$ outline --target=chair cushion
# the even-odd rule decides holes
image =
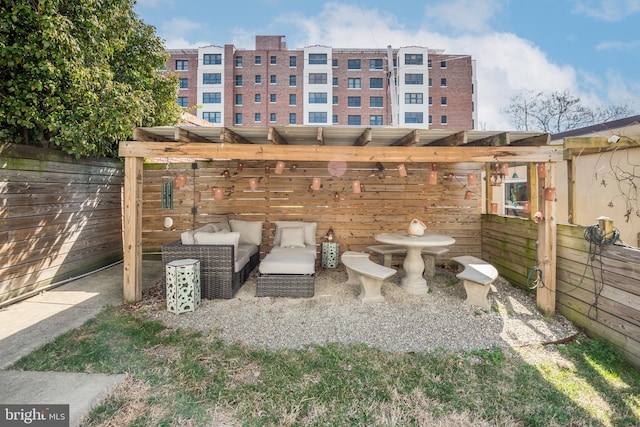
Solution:
[[[232,232],[240,232],[240,243],[247,244],[260,245],[262,242],[262,222],[258,221],[232,220],[234,219],[228,221]]]
[[[202,231],[194,233],[194,238],[195,244],[208,245],[234,245],[234,254],[237,261],[238,253],[238,248],[240,233],[236,232],[203,232]]]
[[[305,248],[304,229],[301,227],[287,227],[282,230],[280,242],[280,247],[284,248],[289,247],[294,248],[292,247]]]
[[[315,259],[311,254],[299,251],[297,248],[290,248],[275,253],[271,252],[259,263],[259,272],[262,274],[315,274]]]
[[[316,245],[316,234],[317,222],[293,221],[276,221],[276,231],[274,241],[274,246],[280,246],[281,235],[284,228],[297,227],[302,227],[304,230],[304,241],[305,245]]]
[[[314,257],[314,260],[317,256],[317,251],[315,245],[305,245],[305,248],[287,248],[279,246],[274,246],[270,252],[275,254],[282,253],[290,253],[294,250],[308,254]]]

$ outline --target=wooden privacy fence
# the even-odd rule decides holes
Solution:
[[[557,237],[556,302],[558,311],[592,336],[600,337],[620,350],[626,358],[636,366],[640,366],[640,250],[613,244],[594,244],[588,240],[590,227],[565,224],[558,224]],[[534,287],[535,283],[526,279],[538,277],[535,268],[540,265],[536,257],[537,225],[531,221],[493,215],[484,215],[482,223],[483,258],[493,263],[502,275],[512,283],[524,287]]]
[[[1,144],[0,149],[0,192],[2,196],[2,209],[0,215],[0,306],[47,288],[63,280],[80,275],[122,259],[122,205],[123,163],[113,159],[78,160],[61,152],[13,144]]]
[[[381,232],[405,231],[413,217],[426,223],[428,230],[454,237],[456,242],[448,256],[465,255],[480,255],[481,165],[474,163],[454,163],[439,165],[437,184],[429,185],[428,179],[432,164],[405,164],[408,176],[401,176],[396,164],[356,163],[346,165],[346,169],[337,171],[328,167],[328,162],[288,162],[282,174],[275,173],[276,162],[244,161],[239,172],[237,162],[207,161],[194,163],[198,166],[194,170],[191,163],[157,164],[144,164],[142,223],[142,244],[145,252],[158,251],[162,245],[180,238],[180,232],[198,227],[204,224],[230,218],[263,221],[265,225],[261,253],[265,253],[272,249],[275,221],[286,220],[316,221],[318,244],[331,226],[343,252],[349,250],[362,251],[375,242],[374,235]],[[173,190],[173,209],[162,207],[162,184],[182,174],[186,180],[184,187]],[[321,188],[317,191],[309,191],[313,178],[321,178]],[[222,200],[214,200],[213,188],[220,188],[225,196]],[[173,218],[172,228],[164,228],[164,217]],[[250,181],[253,177],[259,180],[258,189],[251,190]],[[468,173],[476,173],[477,179],[470,185],[468,181]],[[353,193],[353,185],[363,185],[362,193]],[[223,175],[225,170],[229,171],[228,178]]]

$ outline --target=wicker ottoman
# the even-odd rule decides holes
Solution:
[[[292,248],[292,251],[284,251],[276,253],[269,253],[260,263],[256,286],[256,296],[261,297],[269,296],[280,297],[311,297],[314,295],[315,273],[315,258],[312,254],[301,252]]]

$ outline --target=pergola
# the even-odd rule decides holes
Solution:
[[[534,167],[528,167],[531,198],[531,212],[543,211],[545,219],[539,228],[539,242],[538,255],[546,281],[546,286],[538,291],[538,305],[544,313],[553,313],[555,301],[555,203],[538,197],[538,188],[556,187],[555,163],[563,161],[563,145],[549,145],[550,134],[534,132],[462,131],[434,130],[388,127],[363,128],[330,126],[324,127],[300,126],[270,127],[159,127],[134,129],[134,141],[120,142],[119,155],[125,159],[124,246],[124,299],[128,302],[140,301],[142,297],[142,248],[141,239],[143,164],[144,158],[270,160],[295,161],[330,161],[336,158],[349,162],[453,163],[470,162],[484,164],[488,174],[493,162],[505,162],[526,164],[547,163],[550,172],[544,179],[537,179]],[[491,196],[491,187],[487,181],[486,187],[487,195]]]

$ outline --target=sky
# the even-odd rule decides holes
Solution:
[[[567,91],[592,109],[626,105],[635,114],[640,114],[640,0],[402,0],[394,1],[362,0],[314,1],[292,0],[248,0],[235,2],[198,0],[137,0],[134,10],[144,22],[155,27],[157,35],[163,39],[167,48],[196,48],[202,46],[232,44],[239,48],[255,49],[255,35],[284,35],[289,49],[298,49],[312,45],[326,45],[335,48],[376,48],[418,46],[444,50],[445,54],[471,55],[476,62],[478,130],[514,130],[504,111],[513,96],[528,91],[549,93]]]

